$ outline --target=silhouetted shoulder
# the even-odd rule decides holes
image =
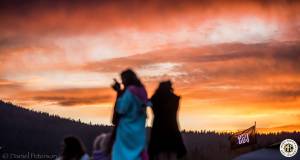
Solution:
[[[171,97],[173,97],[171,98],[175,100],[178,101],[181,99],[181,96],[179,96],[173,93]]]

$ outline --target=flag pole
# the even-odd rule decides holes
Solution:
[[[255,143],[257,143],[257,139],[256,132],[257,134],[256,124],[256,120],[254,126],[255,124],[255,129],[254,127],[255,131],[254,129],[255,137]]]

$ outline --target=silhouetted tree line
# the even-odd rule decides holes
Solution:
[[[110,126],[98,125],[88,125],[83,123],[78,120],[72,120],[59,117],[55,115],[51,115],[47,113],[33,111],[11,104],[0,101],[0,144],[1,148],[0,153],[25,153],[29,152],[45,154],[57,154],[57,155],[61,152],[61,148],[62,142],[65,136],[74,135],[81,138],[86,147],[87,151],[92,151],[92,143],[95,137],[101,133],[108,132],[112,129]]]
[[[32,111],[10,103],[4,102],[0,100],[0,153],[6,153],[23,154],[28,152],[42,154],[58,155],[61,150],[61,145],[64,137],[70,135],[74,135],[80,138],[85,145],[89,154],[92,150],[92,144],[95,137],[102,133],[110,132],[112,128],[110,126],[86,124],[79,121],[68,119],[42,112]],[[228,138],[232,133],[223,133],[201,130],[203,131],[183,131],[182,134],[184,141],[188,150],[188,155],[185,159],[195,160],[200,159],[204,160],[209,159],[230,159],[242,153],[233,151],[230,148],[230,144]],[[277,143],[287,138],[291,138],[300,143],[300,132],[280,132],[282,133],[258,134],[257,137],[257,145],[253,147],[248,151],[268,146],[272,144]]]

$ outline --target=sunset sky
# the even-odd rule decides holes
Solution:
[[[135,70],[142,80],[151,96],[160,81],[169,79],[173,81],[176,94],[181,95],[181,106],[179,114],[180,129],[193,130],[236,130],[250,127],[256,121],[257,127],[264,131],[284,131],[300,130],[300,2],[290,0],[258,1],[204,1],[162,0],[80,1],[59,1],[5,0],[0,2],[0,99],[12,102],[34,110],[57,114],[61,116],[99,124],[110,124],[111,114],[115,94],[110,87],[114,78],[120,79],[118,73],[129,67]],[[149,109],[149,120],[152,117]]]

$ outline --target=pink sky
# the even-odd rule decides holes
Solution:
[[[19,104],[27,108],[47,112],[65,117],[101,124],[110,124],[111,109],[114,99],[114,94],[110,87],[113,80],[123,70],[129,67],[134,69],[138,73],[151,95],[161,80],[170,79],[174,82],[176,93],[182,96],[181,107],[179,114],[181,129],[235,130],[248,127],[256,121],[259,128],[263,128],[267,131],[290,130],[300,130],[300,98],[300,3],[296,1],[250,1],[246,2],[230,1],[214,1],[208,2],[171,0],[161,1],[133,1],[125,0],[123,1],[77,1],[71,3],[67,1],[5,1],[1,2],[0,45],[0,98],[9,101]],[[149,109],[149,125],[152,116]]]

